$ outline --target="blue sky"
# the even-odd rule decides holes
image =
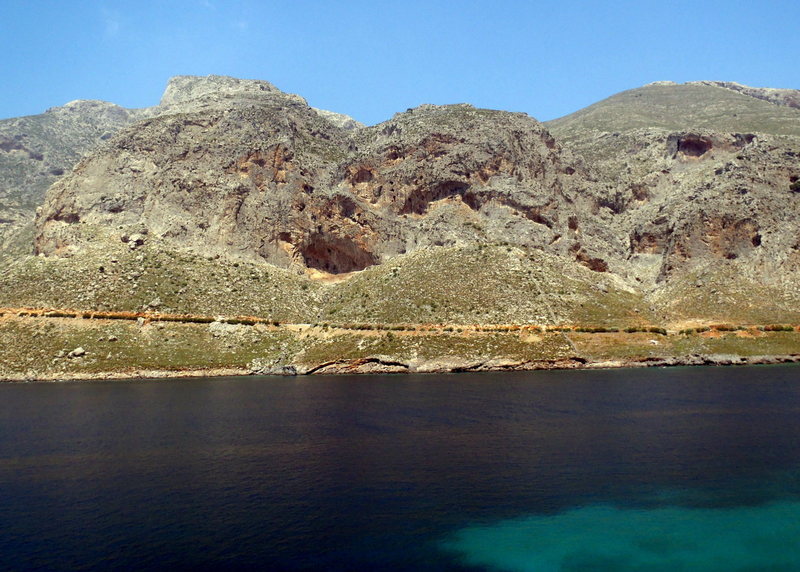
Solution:
[[[388,119],[395,112],[424,103],[468,102],[477,106],[525,112],[543,121],[562,116],[620,91],[654,81],[729,80],[757,86],[800,88],[800,2],[794,0],[739,3],[727,0],[608,2],[578,1],[521,2],[504,0],[447,2],[409,0],[389,3],[359,1],[151,0],[121,1],[0,0],[0,70],[3,80],[0,117],[34,114],[74,99],[104,99],[131,108],[157,104],[169,76],[218,74],[268,80],[283,90],[303,95],[311,105],[348,114],[369,125]]]

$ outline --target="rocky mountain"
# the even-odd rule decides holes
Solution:
[[[68,174],[81,158],[104,144],[122,128],[151,117],[173,113],[183,113],[191,109],[198,111],[204,107],[224,105],[225,99],[251,97],[258,99],[262,93],[278,92],[277,88],[266,82],[242,80],[217,76],[211,76],[200,81],[196,78],[178,76],[170,80],[159,105],[143,109],[126,109],[112,103],[93,100],[78,100],[48,110],[40,115],[0,120],[0,256],[31,252],[34,210],[43,203],[46,190],[61,177]],[[342,114],[316,109],[314,111],[342,129],[351,130],[362,125]],[[296,101],[306,103],[300,97],[294,96]]]
[[[363,126],[346,116],[310,107],[302,97],[282,92],[268,82],[221,77],[181,76],[171,79],[159,105],[137,112],[98,102],[73,103],[36,117],[3,122],[5,135],[0,176],[6,190],[0,214],[19,230],[38,206],[35,224],[6,242],[27,245],[36,257],[5,247],[8,262],[0,272],[0,307],[72,308],[137,315],[253,316],[282,323],[351,324],[332,337],[324,328],[285,334],[270,351],[281,368],[344,356],[370,360],[377,350],[369,335],[351,332],[439,324],[511,324],[553,328],[555,333],[516,339],[480,337],[477,342],[452,341],[489,359],[531,350],[540,359],[578,358],[590,362],[624,354],[633,337],[600,347],[596,339],[564,335],[563,328],[676,331],[708,323],[769,324],[800,322],[800,164],[800,111],[796,91],[754,88],[726,82],[658,83],[621,93],[545,125],[524,114],[473,108],[466,104],[416,107],[375,126]],[[665,358],[693,348],[710,348],[703,340],[675,340],[659,354]],[[412,343],[387,362],[409,364],[425,351]],[[653,355],[658,341],[635,339],[635,355]],[[770,334],[782,351],[795,343]],[[764,340],[761,353],[779,353]]]
[[[800,190],[795,183],[800,177],[800,110],[763,96],[771,90],[745,89],[737,84],[704,82],[680,85],[660,83],[625,92],[548,124],[554,136],[588,164],[595,180],[604,184],[594,201],[611,216],[605,217],[615,234],[628,241],[627,272],[649,291],[652,298],[671,312],[691,314],[728,309],[730,314],[773,303],[789,309],[798,301],[798,216],[800,212]]]
[[[178,78],[171,82],[161,103],[162,112],[123,131],[52,187],[38,219],[37,251],[46,255],[78,253],[82,245],[111,229],[108,241],[138,233],[169,248],[336,274],[352,272],[417,249],[475,242],[504,242],[569,254],[586,264],[605,268],[608,264],[576,238],[580,226],[594,226],[581,203],[587,182],[572,159],[537,121],[523,114],[475,109],[468,105],[424,106],[397,115],[389,121],[373,127],[347,130],[329,114],[318,114],[299,97],[283,93],[266,83],[214,78]],[[600,231],[588,235],[590,244]]]
[[[120,129],[146,114],[146,110],[129,110],[107,102],[78,100],[50,109],[40,115],[0,120],[0,252],[31,252],[32,221],[35,208],[41,204],[46,190],[55,181],[70,170],[80,158]]]
[[[115,242],[135,235],[162,247],[235,260],[266,263],[323,276],[351,273],[421,249],[474,243],[511,245],[552,253],[600,272],[610,271],[653,298],[672,285],[691,283],[730,287],[727,276],[736,274],[744,297],[761,287],[774,289],[781,304],[794,304],[798,238],[793,230],[800,197],[791,187],[800,175],[796,165],[800,127],[800,110],[741,90],[737,84],[652,85],[618,95],[545,126],[523,114],[475,109],[468,105],[424,106],[404,112],[381,124],[349,130],[309,107],[301,97],[283,93],[269,83],[225,78],[178,77],[171,81],[156,113],[118,133],[52,187],[37,219],[36,250],[45,255],[73,255],[99,240]],[[708,306],[706,289],[697,287],[698,305]],[[661,300],[668,308],[677,297],[670,294]]]
[[[699,82],[691,82],[692,85],[708,85],[727,89],[770,102],[795,108],[800,108],[800,90],[792,89],[766,88],[751,87],[734,82],[710,81],[703,81]]]

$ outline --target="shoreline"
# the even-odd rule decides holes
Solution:
[[[183,379],[235,377],[296,377],[318,375],[452,374],[463,373],[553,370],[583,370],[702,366],[733,366],[795,364],[800,363],[800,354],[745,356],[721,354],[709,354],[654,359],[589,361],[578,358],[556,360],[526,361],[495,360],[447,365],[436,361],[419,364],[405,364],[373,358],[363,358],[330,362],[311,367],[287,365],[278,367],[271,371],[254,371],[248,368],[205,368],[178,370],[143,369],[86,373],[73,372],[55,376],[38,376],[24,375],[0,378],[0,383],[51,383],[85,381],[129,381],[149,379]]]
[[[607,328],[571,325],[493,324],[313,324],[279,323],[265,318],[79,311],[62,309],[0,308],[0,382],[122,380],[148,378],[185,378],[261,375],[309,375],[489,372],[567,369],[603,369],[708,365],[750,365],[800,362],[800,325],[738,326],[720,323],[688,328],[683,323],[623,328]]]

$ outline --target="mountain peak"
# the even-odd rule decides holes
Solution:
[[[235,97],[260,98],[264,96],[280,95],[292,98],[299,102],[306,103],[302,97],[283,92],[267,81],[242,79],[219,75],[199,76],[180,75],[172,77],[169,81],[160,102],[160,106],[164,107],[182,105],[199,101],[212,102]]]

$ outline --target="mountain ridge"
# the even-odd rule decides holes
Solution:
[[[640,331],[677,332],[710,324],[737,324],[748,336],[722,333],[718,347],[745,351],[746,340],[760,338],[755,324],[800,323],[800,239],[795,221],[800,217],[800,111],[792,104],[795,91],[745,87],[731,82],[657,83],[623,92],[563,118],[541,123],[525,114],[475,108],[467,104],[417,106],[374,126],[364,126],[345,116],[311,108],[302,97],[282,92],[270,83],[217,76],[179,76],[170,81],[160,105],[135,112],[100,102],[71,102],[48,117],[86,112],[109,120],[95,123],[69,172],[55,178],[26,231],[5,234],[39,254],[6,248],[0,276],[0,306],[128,312],[239,316],[306,324],[361,324],[358,329],[339,328],[333,336],[320,327],[283,330],[267,361],[279,369],[310,360],[366,359],[366,368],[412,363],[419,346],[386,341],[380,348],[368,332],[445,323],[455,337],[458,324],[516,324],[570,330],[549,335],[515,333],[454,346],[475,353],[451,364],[463,368],[480,353],[482,364],[527,348],[536,359],[603,361],[616,355],[639,358],[712,348],[699,331],[694,338],[669,337],[663,352],[638,336]],[[759,345],[763,353],[785,354],[795,338],[770,331]],[[42,162],[28,155],[39,151],[13,135],[2,152],[21,161]],[[47,180],[39,178],[13,221],[30,216]],[[614,345],[582,337],[597,329],[616,331]],[[62,325],[77,337],[76,322]],[[58,362],[70,371],[78,362]]]
[[[261,92],[278,93],[304,103],[304,99],[299,96],[288,96],[267,82],[259,80],[242,80],[220,76],[175,76],[168,81],[159,104],[147,108],[130,109],[102,100],[74,100],[57,107],[52,107],[40,114],[0,120],[0,257],[31,252],[29,247],[34,209],[41,204],[48,187],[72,169],[79,159],[102,145],[119,130],[134,123],[159,115],[185,111],[192,106],[202,107],[203,103],[246,90],[254,94]],[[355,129],[362,125],[349,117],[338,113],[315,109],[317,114],[345,129]]]

